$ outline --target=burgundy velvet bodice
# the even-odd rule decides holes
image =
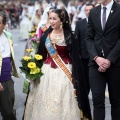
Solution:
[[[71,64],[71,60],[69,56],[69,53],[67,49],[67,46],[60,46],[56,45],[56,49],[59,55],[64,62],[65,64],[69,64],[67,63]],[[44,63],[47,64],[51,64],[52,69],[53,68],[57,68],[56,64],[54,62],[49,54],[48,55]]]

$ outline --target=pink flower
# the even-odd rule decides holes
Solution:
[[[34,34],[34,37],[37,37],[38,35],[39,34]]]
[[[41,41],[37,40],[36,42],[39,43]]]
[[[33,37],[33,38],[30,39],[33,41],[35,41],[37,39]]]

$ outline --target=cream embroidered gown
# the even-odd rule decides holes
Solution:
[[[35,88],[34,91],[29,93],[29,96],[27,102],[25,111],[25,115],[24,120],[80,120],[80,111],[78,107],[76,99],[74,95],[74,89],[72,84],[68,78],[55,64],[52,60],[50,56],[48,55],[47,59],[46,59],[42,68],[42,72],[45,74],[41,77],[40,85],[39,83]],[[65,45],[65,43],[60,43],[62,44],[56,45],[56,47],[57,51],[69,70],[71,71],[71,62],[68,56],[69,56],[68,53],[67,48]]]

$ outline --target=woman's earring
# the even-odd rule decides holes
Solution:
[[[62,22],[61,21],[60,28],[61,30],[63,26]]]

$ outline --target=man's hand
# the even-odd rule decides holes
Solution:
[[[108,69],[107,68],[103,68],[99,67],[98,70],[100,72],[104,72]]]
[[[108,66],[105,58],[99,57],[97,57],[95,61],[96,61],[97,65],[101,67],[102,68],[107,68]]]
[[[0,91],[3,91],[4,89],[1,83],[0,84]]]
[[[106,59],[106,64],[108,65],[107,68],[109,68],[111,64],[110,60]]]
[[[105,72],[110,66],[111,65],[109,60],[101,57],[97,57],[96,60],[95,60],[99,67],[98,70],[100,72]]]

